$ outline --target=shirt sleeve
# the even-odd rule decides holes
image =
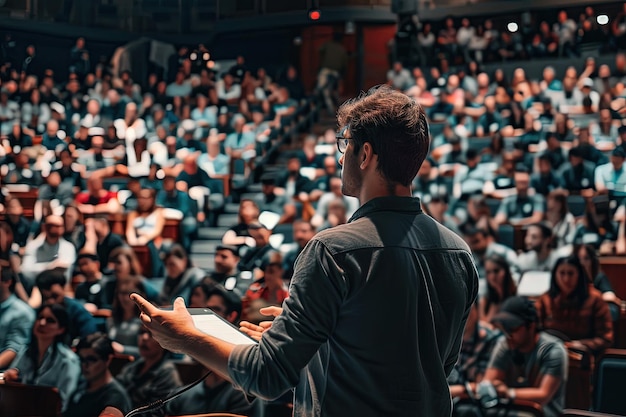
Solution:
[[[283,313],[275,319],[271,328],[263,336],[258,345],[236,346],[229,359],[229,374],[235,386],[247,393],[266,399],[276,398],[297,384],[302,370],[332,333],[344,297],[347,292],[342,270],[322,242],[314,239],[305,247],[296,264],[289,295],[283,304]]]
[[[490,359],[489,364],[487,368],[494,368],[501,371],[507,371],[512,365],[512,357],[505,338],[504,336],[501,336],[496,343]]]

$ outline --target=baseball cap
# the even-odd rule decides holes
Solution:
[[[534,302],[526,298],[519,296],[514,296],[505,300],[501,306],[499,312],[495,314],[491,321],[492,323],[500,325],[506,331],[514,329],[522,325],[536,322],[537,318],[537,314]]]

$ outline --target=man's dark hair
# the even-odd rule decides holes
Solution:
[[[552,229],[549,225],[543,222],[537,222],[539,223],[534,223],[527,226],[527,228],[534,227],[536,227],[540,229],[543,238],[546,239],[552,238],[553,234]]]
[[[0,278],[2,282],[7,282],[11,281],[11,284],[9,286],[9,290],[11,293],[15,293],[14,292],[18,277],[11,267],[3,266],[0,273]]]
[[[77,345],[76,350],[78,352],[82,349],[93,349],[100,359],[106,361],[114,352],[111,339],[106,335],[100,332],[96,332],[98,333],[91,334],[85,337],[81,338]]]
[[[218,284],[212,287],[207,293],[207,299],[214,295],[216,295],[222,298],[227,309],[226,314],[230,314],[233,312],[237,312],[236,321],[237,322],[241,315],[242,309],[242,305],[240,297],[235,294],[234,292],[226,290],[223,286]]]
[[[416,175],[429,150],[430,138],[426,116],[421,106],[413,99],[386,86],[378,86],[372,88],[366,93],[356,98],[346,101],[338,110],[338,122],[341,127],[348,126],[354,146],[354,154],[358,153],[365,142],[369,142],[378,158],[378,169],[388,182],[409,186]]]
[[[64,273],[66,269],[60,268],[54,268],[54,269],[42,271],[36,278],[36,286],[41,290],[50,290],[53,285],[58,284],[64,287],[66,283],[66,279]]]

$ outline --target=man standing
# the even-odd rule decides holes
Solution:
[[[197,330],[181,299],[176,300],[173,311],[160,311],[136,293],[131,296],[142,310],[141,319],[161,344],[169,349],[187,353],[232,382],[243,391],[266,399],[278,397],[294,387],[294,416],[412,416],[417,414],[443,416],[451,415],[451,398],[446,378],[457,361],[464,325],[477,292],[477,274],[469,248],[460,238],[421,211],[419,199],[412,198],[410,185],[428,151],[429,139],[426,117],[421,107],[412,99],[387,87],[380,87],[342,105],[337,115],[341,130],[336,139],[343,171],[343,193],[359,198],[362,205],[347,223],[321,232],[309,242],[296,263],[288,297],[282,304],[283,309],[257,345],[234,346]]]

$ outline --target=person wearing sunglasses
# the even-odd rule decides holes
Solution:
[[[80,365],[78,356],[65,343],[69,321],[69,317],[65,307],[59,304],[43,305],[38,311],[33,327],[29,345],[19,353],[3,376],[6,382],[20,382],[26,384],[57,387],[62,401],[62,412],[66,409],[70,394],[76,389],[80,376]]]
[[[82,376],[82,380],[78,387],[71,395],[67,409],[62,417],[96,417],[107,406],[113,406],[126,413],[131,410],[131,403],[124,387],[114,379],[109,369],[114,353],[112,342],[107,336],[101,333],[95,333],[79,340],[76,350],[80,361]]]
[[[343,194],[358,198],[361,205],[347,223],[320,232],[308,243],[297,259],[287,298],[282,303],[282,310],[255,345],[232,345],[196,329],[181,297],[175,301],[173,311],[160,310],[138,295],[130,295],[142,311],[141,320],[161,345],[174,351],[187,353],[232,382],[246,393],[269,399],[277,398],[294,387],[293,414],[312,416],[400,417],[418,415],[451,416],[452,403],[446,378],[457,361],[465,323],[478,291],[478,277],[470,249],[460,237],[422,212],[420,199],[412,197],[411,184],[428,152],[430,142],[426,114],[413,98],[381,85],[345,103],[338,110],[337,148],[341,155]]]

